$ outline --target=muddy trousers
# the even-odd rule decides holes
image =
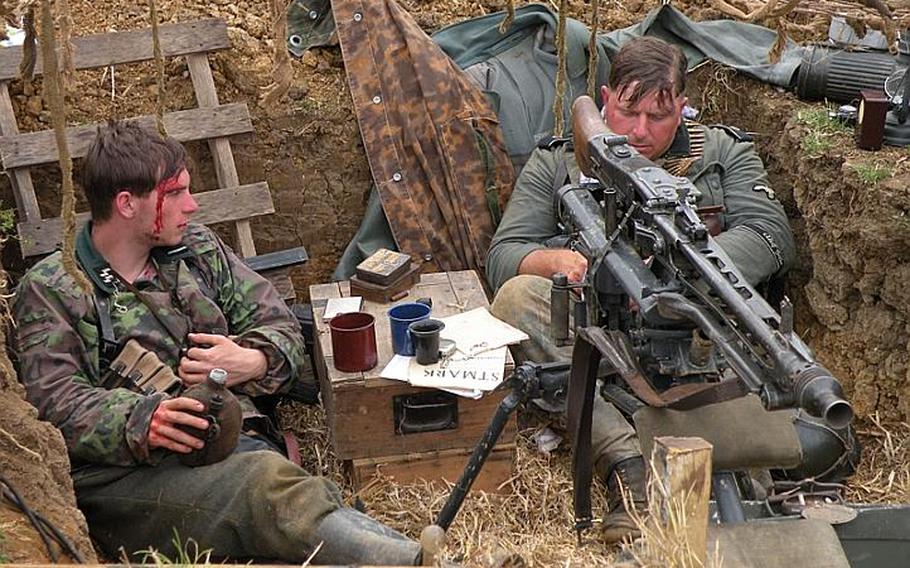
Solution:
[[[182,465],[175,454],[168,455],[156,466],[121,467],[92,465],[74,470],[73,475],[78,505],[85,515],[92,536],[112,558],[119,558],[121,548],[135,561],[134,552],[154,548],[173,560],[177,558],[173,540],[184,542],[192,538],[200,551],[211,549],[215,557],[271,559],[300,564],[313,552],[312,532],[321,519],[341,506],[340,492],[335,484],[326,478],[312,476],[277,452],[266,450],[238,451],[217,464],[193,468]],[[248,449],[250,439],[246,439],[239,449]]]
[[[494,315],[528,334],[529,339],[520,344],[522,359],[538,362],[572,361],[572,345],[557,347],[551,336],[550,317],[550,301],[551,281],[538,276],[520,275],[508,280],[497,292],[490,310]],[[613,465],[625,459],[642,455],[635,430],[616,408],[600,396],[595,396],[592,425],[592,457],[599,471],[609,472]]]

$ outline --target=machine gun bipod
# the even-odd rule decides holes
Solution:
[[[537,364],[530,362],[526,362],[516,367],[497,389],[511,388],[512,392],[504,398],[497,408],[486,430],[477,444],[462,474],[436,519],[435,524],[447,530],[460,509],[467,494],[482,468],[485,461],[494,447],[511,415],[519,406],[527,401],[540,398],[552,400],[560,397],[565,391],[568,381],[570,363],[564,362]]]

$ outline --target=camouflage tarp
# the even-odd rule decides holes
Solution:
[[[394,1],[333,0],[332,5],[349,84],[372,174],[399,249],[424,262],[424,270],[482,269],[490,239],[513,186],[514,174],[496,117],[484,95]]]

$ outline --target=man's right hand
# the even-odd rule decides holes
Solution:
[[[185,397],[179,397],[171,399],[166,399],[161,402],[153,413],[149,430],[148,441],[149,448],[164,448],[179,453],[188,453],[204,446],[204,442],[198,438],[177,428],[177,425],[185,425],[205,431],[210,424],[204,419],[189,413],[190,411],[201,412],[206,408],[200,401]]]
[[[567,249],[540,249],[527,254],[518,267],[518,274],[533,274],[550,279],[555,273],[561,272],[566,274],[570,283],[577,283],[583,280],[587,271],[588,265],[587,259],[580,253]]]

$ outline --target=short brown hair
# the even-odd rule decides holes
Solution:
[[[174,176],[186,166],[186,152],[182,144],[175,139],[162,136],[133,122],[110,121],[107,125],[99,127],[95,138],[84,160],[82,176],[83,187],[89,204],[93,221],[104,221],[111,217],[114,196],[121,191],[127,191],[141,198],[151,192],[160,181]]]
[[[666,105],[685,91],[687,64],[686,57],[679,47],[654,37],[640,37],[627,42],[611,61],[611,68],[607,86],[619,94],[621,98],[634,104],[647,94],[656,91],[660,105]],[[626,92],[629,87],[633,87],[630,92]]]

